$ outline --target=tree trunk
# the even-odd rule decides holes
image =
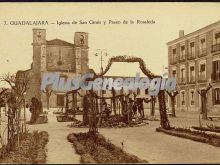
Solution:
[[[207,120],[207,100],[206,96],[203,96],[202,99],[202,118],[206,120]]]
[[[50,98],[47,94],[46,98],[47,97],[46,99],[47,103],[47,110],[49,110],[49,105],[50,101],[49,103]]]
[[[151,116],[155,116],[155,100],[152,96],[151,99]]]
[[[88,121],[89,119],[88,115],[89,105],[87,104],[89,104],[87,96],[84,96],[83,101],[83,124],[84,126],[88,125]]]
[[[116,94],[114,88],[112,88],[112,95],[113,99],[112,97],[113,107],[114,115],[116,115],[116,100],[115,96]]]
[[[97,131],[97,127],[96,124],[97,126],[96,117],[96,103],[95,99],[91,94],[89,97],[89,108],[90,106],[89,111],[89,132],[95,135]]]
[[[170,129],[170,126],[166,111],[166,107],[165,96],[164,90],[161,90],[158,95],[159,104],[160,118],[160,124],[162,128],[166,129]]]
[[[176,117],[175,108],[175,97],[173,97],[172,96],[171,101],[172,115],[174,117]]]

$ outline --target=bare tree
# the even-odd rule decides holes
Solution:
[[[150,98],[151,104],[151,116],[155,116],[155,109],[156,97],[155,96],[151,96],[151,100]]]
[[[111,93],[112,91],[112,98],[113,96],[112,100],[113,106],[114,115],[116,115],[116,100],[115,95],[116,97],[116,92],[113,86]]]
[[[163,129],[169,129],[171,128],[170,125],[167,115],[166,110],[165,93],[164,90],[160,90],[158,96],[159,104],[160,120],[160,124]]]
[[[177,91],[171,91],[173,92],[166,91],[166,92],[169,96],[171,101],[172,115],[174,117],[176,117],[175,108],[175,98],[179,92]]]
[[[21,130],[21,109],[23,105],[24,107],[24,95],[27,90],[28,86],[28,81],[29,83],[27,72],[22,72],[20,71],[15,74],[17,75],[8,73],[3,75],[0,77],[0,81],[1,81],[5,82],[9,84],[12,90],[12,94],[9,99],[8,101],[9,105],[8,114],[8,136],[9,148],[12,148],[15,143],[14,138],[15,138],[14,129],[16,129],[17,139],[17,141],[18,147],[20,143],[19,142]],[[16,121],[18,122],[13,122]]]
[[[198,93],[201,97],[201,105],[202,103],[201,111],[202,117],[203,119],[207,119],[207,93],[212,87],[212,86],[209,82],[209,86],[205,89],[203,90],[199,90],[197,91]]]
[[[11,74],[9,73],[5,74],[0,77],[0,81],[1,81],[5,82],[9,84],[12,90],[15,95],[16,99],[16,103],[17,107],[20,107],[22,104],[23,98],[24,100],[24,95],[28,88],[28,81],[29,83],[28,75],[24,72],[17,72],[16,76],[15,74]]]

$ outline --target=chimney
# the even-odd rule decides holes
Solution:
[[[184,30],[179,30],[179,38],[183,37],[184,35]]]

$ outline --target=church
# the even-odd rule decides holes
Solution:
[[[64,77],[72,77],[79,76],[85,73],[89,72],[88,59],[88,53],[89,49],[88,44],[88,33],[82,32],[75,32],[75,35],[73,37],[73,44],[60,39],[56,39],[48,40],[46,38],[46,29],[41,29],[37,28],[33,30],[33,44],[32,42],[33,50],[33,61],[30,69],[23,71],[18,71],[16,75],[16,80],[22,75],[26,75],[28,78],[27,92],[26,90],[25,97],[26,103],[29,103],[32,97],[36,97],[38,99],[42,101],[43,107],[47,107],[49,101],[49,107],[63,107],[65,102],[65,93],[58,91],[52,91],[49,87],[44,91],[40,91],[41,84],[41,80],[43,73],[48,72],[54,72],[58,73]],[[74,96],[74,97],[77,102],[81,102],[82,99],[78,95]],[[80,91],[81,93],[84,91]]]

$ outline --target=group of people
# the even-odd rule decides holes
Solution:
[[[141,117],[139,118],[144,118],[144,106],[143,102],[147,103],[151,100],[144,98],[134,98],[136,99],[128,98],[129,99],[121,97],[119,100],[120,102],[120,107],[122,114],[125,123],[129,123],[132,119],[132,118],[136,118]],[[102,102],[102,113],[103,113],[105,117],[109,117],[112,112],[112,109],[110,105],[108,104],[107,104],[106,100],[103,99]]]

